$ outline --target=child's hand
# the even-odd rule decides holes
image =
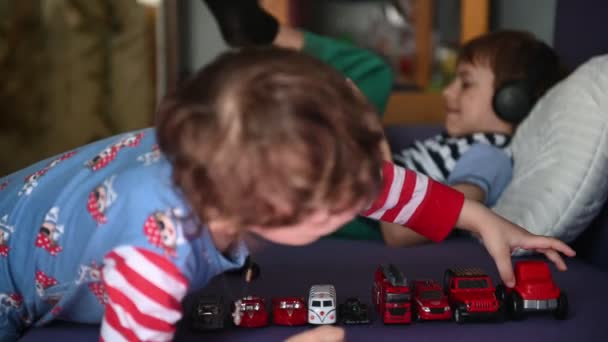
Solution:
[[[466,200],[458,222],[458,226],[471,231],[479,236],[489,253],[495,261],[501,278],[507,287],[512,287],[516,284],[511,260],[511,253],[517,249],[533,250],[543,254],[555,264],[559,270],[563,271],[567,269],[566,265],[559,252],[571,257],[575,256],[575,251],[558,239],[536,235],[532,234],[523,228],[503,218],[477,202]]]

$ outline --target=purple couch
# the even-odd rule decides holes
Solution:
[[[441,279],[446,268],[456,266],[482,266],[497,282],[498,278],[495,266],[485,250],[477,241],[463,237],[456,237],[439,244],[432,244],[411,248],[389,248],[376,241],[360,241],[333,239],[325,239],[309,246],[295,248],[275,245],[253,239],[252,256],[262,267],[262,277],[247,288],[238,276],[220,275],[206,288],[201,290],[202,294],[222,295],[228,300],[248,294],[260,295],[268,299],[274,296],[296,295],[306,297],[309,286],[316,283],[334,283],[339,302],[350,296],[357,296],[369,304],[373,272],[379,263],[393,263],[400,267],[409,279],[424,278]],[[608,307],[608,293],[602,292],[608,288],[608,229],[608,207],[576,244],[580,256],[568,261],[569,271],[563,273],[553,270],[557,283],[569,295],[570,315],[569,320],[557,321],[550,315],[532,315],[523,321],[498,323],[468,323],[460,326],[453,322],[433,322],[415,323],[409,326],[387,326],[375,319],[371,325],[346,327],[348,341],[394,341],[406,339],[418,341],[480,341],[484,340],[503,341],[601,341],[608,338],[608,326],[603,318]],[[196,333],[191,331],[186,318],[179,326],[176,340],[181,341],[250,341],[278,341],[311,327],[287,327],[271,326],[257,329],[231,328],[212,333]],[[97,339],[98,326],[57,323],[50,326],[31,331],[21,341],[46,341],[54,339],[67,339],[76,341]],[[412,138],[424,136],[437,132],[438,127],[389,127],[386,133],[394,148],[406,145]],[[184,311],[190,311],[195,294],[184,300]]]

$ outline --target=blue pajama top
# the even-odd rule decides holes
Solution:
[[[152,287],[173,300],[163,317],[172,317],[170,313],[180,309],[174,307],[189,289],[201,288],[214,276],[224,271],[242,266],[247,252],[242,242],[225,258],[214,246],[207,229],[197,229],[198,224],[189,213],[189,208],[171,182],[171,166],[158,149],[154,129],[150,128],[108,138],[42,161],[8,176],[0,178],[0,341],[17,336],[30,325],[40,325],[56,318],[78,322],[102,322],[105,304],[112,305],[112,293],[116,294],[114,301],[120,302],[120,293],[130,293],[133,288],[147,294]],[[142,282],[138,277],[147,277],[156,271],[177,282],[172,285]],[[152,318],[129,313],[144,329]],[[150,268],[129,267],[129,260],[144,260]],[[117,310],[114,314],[120,322],[128,313]],[[121,283],[121,279],[130,280],[130,285]],[[117,331],[106,331],[108,338]],[[160,333],[171,334],[170,328]],[[143,338],[157,335],[138,335]]]

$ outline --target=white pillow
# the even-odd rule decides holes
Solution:
[[[591,59],[581,66],[568,77],[550,90],[536,105],[527,119],[521,124],[513,138],[511,147],[514,161],[513,180],[502,195],[493,209],[498,213],[537,234],[556,237],[568,242],[574,240],[590,223],[602,207],[608,192],[608,54]]]

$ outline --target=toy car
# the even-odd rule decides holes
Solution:
[[[232,315],[234,324],[237,326],[251,328],[267,326],[269,321],[269,316],[264,299],[256,296],[246,296],[234,302]]]
[[[552,312],[557,319],[563,319],[567,318],[568,312],[568,304],[567,295],[557,287],[552,278],[549,267],[546,262],[542,261],[529,260],[517,262],[515,266],[515,270],[516,284],[514,288],[507,288],[502,284],[497,286],[497,293],[504,298],[507,311],[512,319],[518,320],[525,318],[525,313],[530,312]]]
[[[403,274],[394,264],[385,264],[378,267],[374,274],[374,282],[372,292],[373,303],[376,307],[379,316],[385,324],[408,324],[412,322],[411,309],[411,290],[406,277]]]
[[[339,305],[339,315],[340,319],[343,324],[366,324],[370,323],[368,308],[366,304],[362,304],[358,298],[349,298],[343,303]]]
[[[452,318],[452,311],[447,298],[441,285],[437,281],[431,280],[417,280],[413,282],[413,311],[415,320],[448,320]]]
[[[458,323],[462,323],[470,318],[480,320],[495,320],[500,321],[504,320],[504,308],[502,303],[497,297],[496,290],[491,279],[483,270],[476,268],[465,268],[461,269],[449,269],[444,272],[444,289],[448,296],[448,300],[452,309],[454,320]]]
[[[307,324],[307,308],[304,299],[299,297],[278,297],[272,299],[272,315],[273,323],[277,325],[295,326]]]
[[[216,330],[224,328],[226,319],[226,310],[223,299],[222,297],[208,296],[202,296],[196,302],[191,312],[191,325],[192,329],[200,331]]]
[[[334,285],[314,285],[310,288],[308,302],[308,322],[312,324],[333,324],[337,321],[336,302],[337,300]]]

